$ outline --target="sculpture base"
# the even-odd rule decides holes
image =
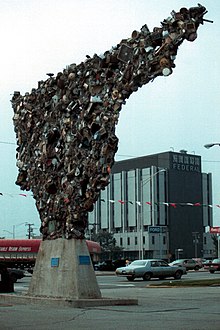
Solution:
[[[67,239],[60,238],[55,240],[46,240],[41,242],[35,266],[30,285],[27,295],[34,297],[46,297],[72,299],[96,299],[101,298],[101,293],[96,278],[89,252],[85,240]]]

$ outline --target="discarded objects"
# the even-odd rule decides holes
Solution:
[[[72,64],[56,75],[47,72],[48,79],[44,81],[39,81],[38,86],[23,96],[18,91],[14,92],[11,102],[14,112],[13,120],[18,144],[16,159],[19,172],[16,183],[23,190],[31,190],[36,201],[36,206],[40,214],[42,239],[55,239],[60,237],[80,239],[84,237],[84,231],[87,226],[88,214],[99,197],[100,193],[109,183],[110,172],[118,146],[118,139],[115,134],[115,127],[118,122],[120,110],[130,95],[143,85],[153,80],[159,76],[169,76],[175,67],[174,61],[179,47],[184,40],[194,41],[197,36],[197,28],[206,20],[202,18],[207,12],[205,7],[199,5],[189,9],[183,8],[178,12],[172,11],[171,15],[161,23],[161,27],[155,27],[151,33],[146,24],[138,31],[134,30],[129,39],[124,39],[116,46],[101,55],[87,56],[85,60],[78,65]]]

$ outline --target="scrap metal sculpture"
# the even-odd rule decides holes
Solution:
[[[160,27],[155,27],[151,33],[146,24],[138,31],[133,31],[131,37],[123,40],[110,50],[101,55],[87,56],[86,60],[78,65],[72,64],[55,76],[48,73],[49,78],[45,81],[39,81],[38,86],[23,96],[18,92],[14,92],[12,99],[14,114],[13,118],[18,145],[16,158],[19,172],[16,184],[20,186],[22,190],[31,190],[35,199],[42,223],[40,229],[44,239],[68,238],[84,238],[84,231],[87,226],[88,212],[92,211],[101,191],[108,185],[115,154],[117,150],[118,140],[115,134],[115,127],[118,122],[120,110],[130,95],[143,85],[154,80],[157,76],[169,76],[175,67],[174,61],[179,47],[184,40],[193,41],[197,38],[197,28],[205,21],[204,16],[207,12],[205,7],[200,5],[189,9],[181,8],[179,12],[172,11],[170,16],[162,22]]]

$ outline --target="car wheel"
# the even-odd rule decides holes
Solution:
[[[199,266],[195,266],[194,270],[197,271],[199,270]]]
[[[130,281],[134,281],[135,277],[134,276],[130,276],[126,278],[128,279],[126,280]]]
[[[208,271],[212,274],[214,274],[215,271],[213,270]]]
[[[11,274],[10,277],[13,283],[16,283],[17,282],[17,278],[15,274]]]
[[[174,275],[174,279],[178,279],[176,280],[181,279],[182,275],[182,272],[180,271],[176,271],[176,273]]]
[[[143,277],[144,282],[145,281],[149,281],[151,278],[151,274],[149,273],[145,273]]]

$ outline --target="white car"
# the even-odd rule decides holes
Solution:
[[[187,273],[186,272],[186,268],[182,266],[170,266],[166,261],[157,259],[146,259],[142,260],[136,260],[132,262],[132,263],[125,267],[123,267],[117,268],[115,272],[117,276],[122,276],[126,277],[129,281],[133,281],[136,278],[142,278],[146,281],[151,279],[152,278],[157,278],[162,279],[170,277],[174,277],[174,279],[181,279],[182,275]]]

